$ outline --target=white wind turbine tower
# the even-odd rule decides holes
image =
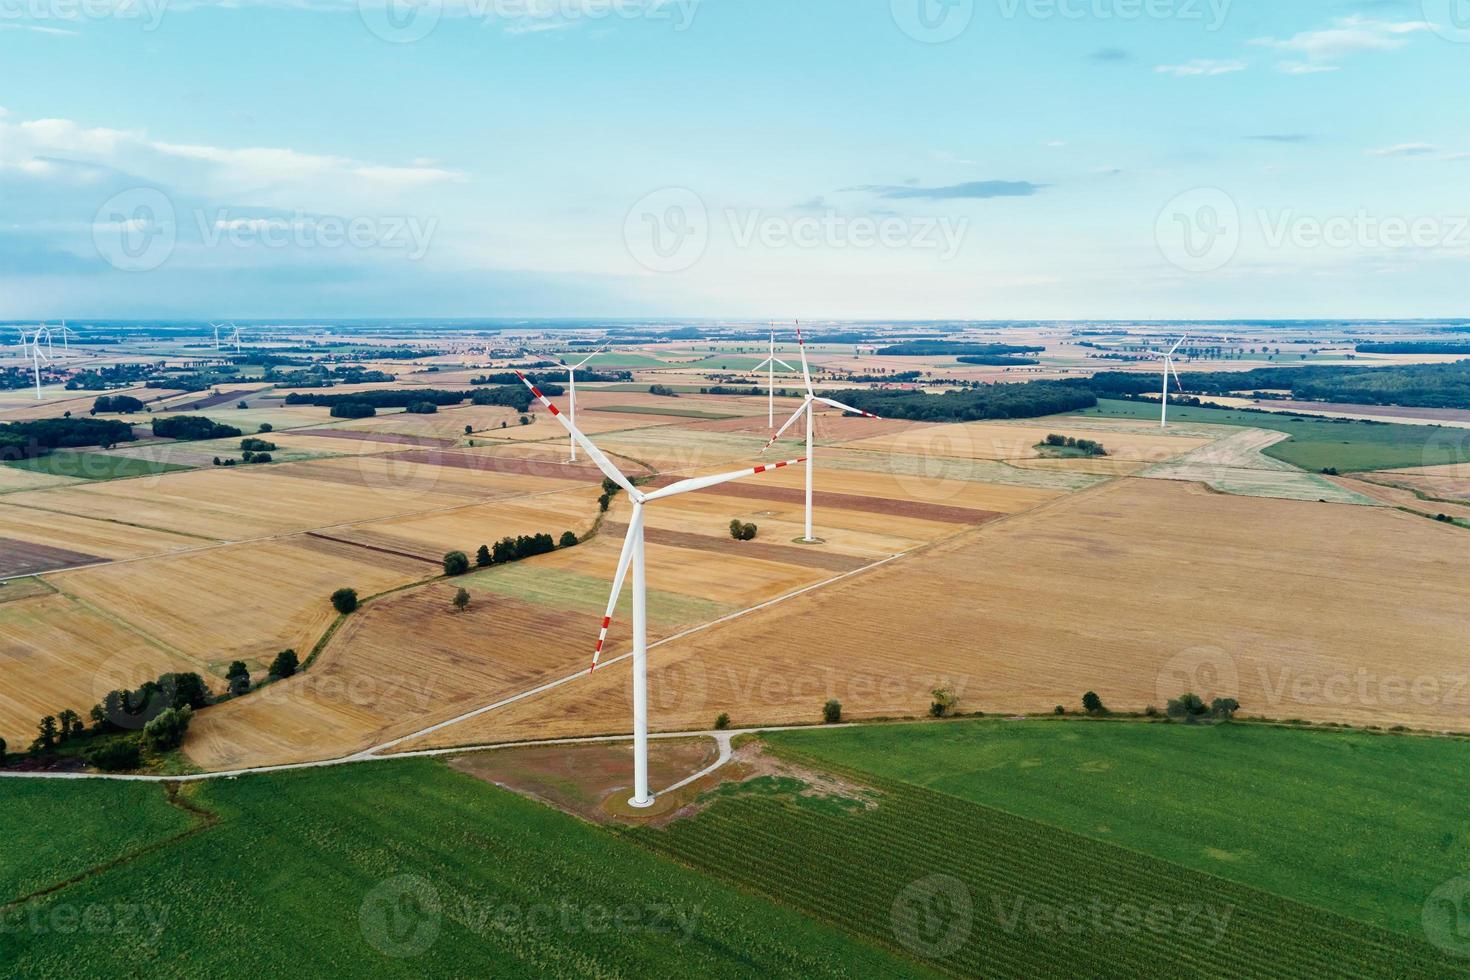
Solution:
[[[814,421],[817,404],[836,408],[868,418],[878,420],[879,416],[815,394],[811,379],[804,341],[798,324],[796,329],[802,365],[803,378],[807,393],[802,405],[770,440],[763,451],[768,450],[801,416],[806,415],[806,458],[808,462],[806,469],[805,504],[805,543],[818,543],[813,533]]]
[[[764,368],[769,368],[768,390],[769,412],[769,427],[774,429],[774,374],[778,364],[790,371],[796,371],[794,367],[777,357],[774,339],[774,326],[772,323],[770,337],[770,352],[768,358],[752,369],[752,373],[758,372]]]
[[[214,345],[217,353],[221,351],[220,329],[222,324],[212,323],[209,325],[213,328],[214,338]]]
[[[44,359],[49,365],[52,359],[47,353],[41,351],[39,340],[44,327],[38,329],[32,339],[30,347],[33,366],[37,401],[42,399],[40,362]],[[50,337],[49,331],[45,331],[48,338],[48,346]]]
[[[607,351],[609,345],[605,345],[575,365],[567,364],[569,395],[569,414],[571,423],[575,427],[576,419],[576,372],[596,357]],[[577,462],[577,441],[574,435],[570,443],[570,462]]]
[[[648,735],[646,581],[644,535],[644,507],[655,501],[716,486],[727,482],[804,462],[800,459],[718,475],[687,479],[647,494],[641,491],[565,416],[518,370],[518,375],[537,398],[564,427],[605,475],[625,491],[633,502],[633,510],[613,582],[611,595],[594,653],[591,671],[597,670],[609,628],[628,572],[632,569],[632,587],[634,758],[634,795],[628,803],[635,808],[647,808],[655,802],[648,785]]]
[[[1161,428],[1167,428],[1167,413],[1169,393],[1169,382],[1171,374],[1182,392],[1183,387],[1173,363],[1173,356],[1188,338],[1186,333],[1163,357],[1164,365],[1161,410]]]
[[[232,340],[236,347],[237,354],[241,353],[241,335],[239,327],[232,323],[233,331],[233,335]]]

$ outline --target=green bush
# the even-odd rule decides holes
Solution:
[[[559,543],[559,548],[570,548],[579,545],[579,537],[572,531],[565,531],[561,537]]]
[[[294,649],[288,649],[277,654],[269,668],[269,676],[277,678],[286,678],[294,675],[299,667],[299,659]]]
[[[87,763],[95,768],[105,772],[114,772],[134,770],[141,766],[141,749],[136,737],[106,739],[91,746],[84,752],[84,758]]]
[[[727,730],[730,726],[730,716],[726,713],[721,713],[716,720],[714,726],[715,730]]]
[[[1082,701],[1084,709],[1091,715],[1100,715],[1106,713],[1106,709],[1098,695],[1094,691],[1089,691],[1084,694]]]
[[[346,401],[332,405],[330,411],[331,418],[358,419],[376,416],[376,408],[372,405],[365,402],[356,402]]]
[[[443,559],[443,571],[446,576],[459,576],[468,573],[470,569],[470,561],[467,555],[461,551],[453,551],[446,554]]]
[[[193,715],[193,709],[186,706],[180,708],[169,708],[159,714],[145,725],[143,731],[144,742],[151,752],[164,752],[174,749],[181,745]]]
[[[841,722],[842,718],[842,707],[841,702],[835,699],[830,699],[825,704],[823,708],[823,719],[825,724],[837,724]]]
[[[347,615],[353,613],[358,607],[358,595],[355,589],[349,588],[342,588],[332,594],[331,599],[333,606],[340,614]]]

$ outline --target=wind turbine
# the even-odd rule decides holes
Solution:
[[[49,355],[41,351],[39,340],[41,331],[39,328],[31,341],[31,354],[33,365],[37,401],[42,399],[40,362],[43,358],[49,365],[52,359]],[[47,330],[48,344],[50,335]]]
[[[238,326],[232,323],[233,331],[233,335],[232,339],[236,347],[237,354],[241,354],[241,335]]]
[[[633,510],[615,574],[611,594],[594,653],[591,671],[597,670],[609,629],[628,571],[632,569],[633,687],[634,740],[634,795],[628,803],[639,810],[653,805],[654,800],[648,786],[648,731],[646,585],[644,526],[644,508],[655,501],[716,486],[727,482],[804,462],[800,459],[712,476],[687,479],[647,494],[641,491],[564,415],[558,410],[522,372],[515,372],[534,395],[563,426],[604,474],[626,492],[633,503]]]
[[[772,323],[770,338],[770,356],[751,370],[753,374],[764,368],[769,367],[768,395],[769,407],[769,427],[774,429],[774,374],[777,363],[789,371],[796,371],[794,367],[777,357],[774,340],[774,327]]]
[[[1171,372],[1182,393],[1183,387],[1173,363],[1173,356],[1188,338],[1186,333],[1163,357],[1164,365],[1161,410],[1161,428],[1167,428],[1167,413],[1169,393],[1169,383]]]
[[[576,371],[579,370],[593,359],[603,353],[609,348],[606,344],[575,365],[567,365],[569,393],[569,412],[571,424],[575,427],[576,419]],[[577,438],[571,437],[570,462],[577,462]]]
[[[217,353],[221,350],[220,331],[222,324],[211,323],[214,335],[214,345]]]
[[[815,394],[811,379],[804,341],[798,324],[796,329],[801,358],[803,377],[807,393],[802,405],[771,439],[763,450],[767,451],[800,417],[806,415],[806,458],[808,462],[806,469],[805,504],[805,536],[802,540],[806,543],[818,543],[813,534],[814,419],[816,406],[820,404],[836,408],[868,418],[878,420],[879,416]]]

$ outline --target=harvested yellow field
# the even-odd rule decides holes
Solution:
[[[288,431],[272,433],[264,437],[288,452],[302,452],[335,455],[368,455],[383,454],[413,448],[408,445],[377,442],[369,439],[351,438],[336,438],[325,436],[298,434]]]
[[[458,453],[411,450],[401,453],[303,462],[275,468],[275,472],[300,479],[356,487],[467,497],[472,500],[543,493],[565,489],[577,483],[595,482],[581,474],[548,467],[543,475],[474,468],[457,464],[465,462]]]
[[[136,628],[190,659],[224,668],[238,658],[263,667],[281,649],[296,648],[304,656],[336,616],[328,597],[339,587],[353,587],[364,597],[438,574],[435,567],[424,562],[375,552],[353,545],[297,536],[55,574],[47,580],[62,592],[77,597]]]
[[[243,699],[210,709],[196,718],[184,747],[191,760],[204,768],[217,769],[339,757],[450,718],[585,667],[592,640],[587,617],[505,598],[474,602],[463,615],[452,611],[453,585],[440,583],[387,597],[350,618],[309,671]]]
[[[1131,476],[1149,467],[1151,463],[1144,461],[1123,460],[1104,457],[1100,458],[1043,458],[1007,460],[1009,464],[1023,469],[1070,472],[1112,477]]]
[[[652,656],[653,724],[665,730],[708,727],[725,710],[736,725],[817,720],[824,700],[837,696],[849,716],[924,715],[935,684],[953,684],[964,711],[1046,712],[1058,702],[1076,708],[1083,692],[1095,689],[1113,709],[1138,710],[1191,690],[1205,697],[1234,696],[1249,715],[1459,730],[1470,728],[1470,681],[1459,649],[1444,638],[1463,633],[1463,610],[1470,595],[1470,569],[1462,560],[1465,532],[1393,510],[1219,495],[1190,484],[1126,479],[1052,504],[830,587],[661,647]],[[626,664],[584,681],[519,703],[404,748],[626,731],[629,725]]]
[[[94,517],[219,540],[235,540],[302,530],[327,525],[368,520],[472,502],[472,497],[391,487],[354,486],[297,479],[278,472],[276,467],[238,468],[169,473],[161,476],[7,495],[6,503]]]
[[[457,440],[465,437],[464,428],[469,425],[478,433],[500,433],[502,422],[518,427],[519,413],[503,406],[467,406],[443,408],[431,416],[396,412],[350,423],[352,428],[359,431],[424,436]]]
[[[877,470],[823,469],[819,457],[814,476],[814,486],[817,491],[880,498],[904,502],[897,507],[901,514],[905,505],[916,502],[943,505],[992,512],[1013,513],[1029,509],[1061,495],[1060,491],[1020,486],[1012,486],[953,479],[915,477]],[[759,479],[762,485],[804,489],[806,477],[803,467],[793,467],[762,475]]]
[[[0,465],[0,495],[16,491],[64,486],[84,482],[79,479],[26,470],[11,466]]]
[[[647,543],[645,562],[651,588],[737,606],[748,606],[789,592],[831,576],[821,570],[782,563]],[[609,563],[608,555],[595,549],[578,548],[556,554],[547,558],[547,567],[599,578],[607,581],[610,590],[615,554]]]
[[[1208,444],[1211,439],[1165,435],[1150,435],[1106,426],[1098,427],[1089,419],[1085,424],[1059,420],[1047,426],[998,423],[961,423],[919,428],[896,434],[856,440],[843,444],[851,448],[937,456],[986,459],[1026,459],[1041,456],[1037,447],[1050,433],[1101,440],[1111,459],[1157,463],[1179,456]]]
[[[0,603],[0,703],[0,734],[14,750],[31,742],[40,718],[69,708],[83,716],[112,689],[132,688],[169,671],[198,670],[198,664],[173,655],[113,619],[64,596],[50,594]]]
[[[161,531],[156,531],[103,520],[50,512],[26,506],[12,506],[0,502],[0,537],[69,550],[111,559],[126,559],[198,548],[210,543],[204,539]]]
[[[439,561],[448,552],[461,549],[472,556],[480,544],[491,545],[504,537],[548,533],[559,539],[563,532],[570,530],[581,536],[589,530],[598,512],[597,499],[601,492],[600,487],[545,493],[530,500],[502,500],[427,514],[366,523],[320,533],[335,539]],[[564,482],[552,485],[564,489]]]

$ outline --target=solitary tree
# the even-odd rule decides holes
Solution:
[[[825,703],[823,710],[823,716],[825,724],[836,724],[841,722],[842,718],[842,706],[839,700],[831,699]]]
[[[464,428],[464,435],[468,436],[473,434],[474,430],[472,425],[467,424]]]
[[[1240,707],[1239,702],[1233,698],[1215,698],[1211,704],[1211,713],[1214,718],[1223,721],[1231,721]]]
[[[250,691],[250,675],[247,665],[242,661],[237,660],[231,663],[227,673],[227,678],[229,685],[229,691],[232,696],[240,696]]]
[[[294,650],[286,650],[279,653],[274,659],[269,669],[270,677],[284,678],[292,676],[297,672],[299,665],[298,657]]]
[[[952,685],[942,685],[932,691],[933,700],[931,704],[930,713],[932,717],[939,718],[948,717],[953,712],[958,700],[957,695]]]
[[[50,750],[55,746],[58,733],[57,722],[55,716],[47,715],[40,721],[38,728],[38,736],[34,745],[43,750]]]
[[[730,726],[730,716],[726,713],[721,713],[717,718],[714,726],[716,730],[727,730]]]
[[[443,559],[443,568],[445,576],[458,576],[468,573],[470,569],[469,557],[463,551],[453,551],[446,554]]]
[[[340,614],[347,615],[355,611],[358,606],[358,595],[355,589],[349,588],[342,588],[333,593],[331,600],[334,607]]]
[[[471,599],[470,594],[463,588],[459,588],[453,600],[453,604],[457,612],[464,612],[469,606]]]
[[[476,554],[476,565],[480,567],[489,567],[493,562],[492,556],[488,545],[481,545]]]
[[[1084,694],[1082,701],[1084,709],[1091,715],[1100,715],[1106,713],[1105,707],[1101,701],[1099,695],[1092,691],[1089,691]]]

